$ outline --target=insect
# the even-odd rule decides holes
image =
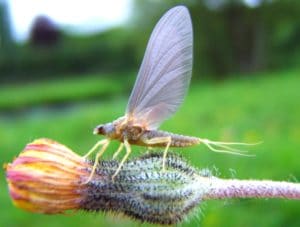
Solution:
[[[242,143],[229,143],[212,141],[195,137],[181,135],[163,131],[157,130],[161,123],[175,113],[182,102],[187,91],[191,80],[193,57],[193,33],[191,19],[187,8],[183,6],[177,6],[166,12],[156,25],[151,35],[134,87],[130,96],[125,115],[110,123],[98,125],[94,130],[94,134],[99,134],[107,137],[99,142],[83,157],[87,157],[98,148],[102,146],[95,159],[95,163],[87,183],[92,179],[97,163],[107,148],[111,140],[118,140],[121,142],[119,147],[112,157],[116,158],[125,145],[126,152],[117,169],[112,178],[113,179],[119,172],[122,166],[130,154],[132,144],[150,147],[164,147],[162,170],[165,169],[165,160],[169,147],[186,147],[203,143],[210,149],[217,152],[235,153],[240,151],[227,145],[244,144]]]

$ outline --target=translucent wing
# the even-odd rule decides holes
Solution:
[[[127,117],[137,123],[145,125],[148,129],[155,129],[166,119],[176,112],[180,104],[182,103],[190,82],[192,67],[193,45],[193,36],[191,20],[187,8],[183,6],[177,6],[166,12],[154,28],[147,46],[143,61],[141,66],[132,92],[128,103],[126,113]]]

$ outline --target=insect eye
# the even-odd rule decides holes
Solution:
[[[103,125],[100,125],[95,128],[93,133],[96,134],[104,134],[104,130],[105,132]]]

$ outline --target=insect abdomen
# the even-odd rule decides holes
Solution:
[[[186,136],[172,133],[163,131],[149,130],[150,131],[146,131],[143,136],[149,140],[150,139],[160,137],[171,137],[171,142],[170,146],[173,147],[183,147],[192,146],[200,143],[200,140],[196,137]],[[158,147],[162,146],[166,146],[166,144],[164,143],[162,144],[153,144],[153,146],[158,146]]]
[[[172,134],[170,132],[171,140],[171,147],[183,147],[195,145],[200,143],[199,139],[195,137],[185,136],[184,135]]]

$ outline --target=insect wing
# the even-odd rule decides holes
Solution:
[[[182,6],[177,6],[166,12],[154,28],[147,46],[145,54],[132,92],[126,110],[126,115],[136,123],[144,125],[150,129],[155,129],[165,120],[175,113],[182,102],[187,91],[191,78],[193,51],[193,34],[191,21],[189,13],[186,7]]]

